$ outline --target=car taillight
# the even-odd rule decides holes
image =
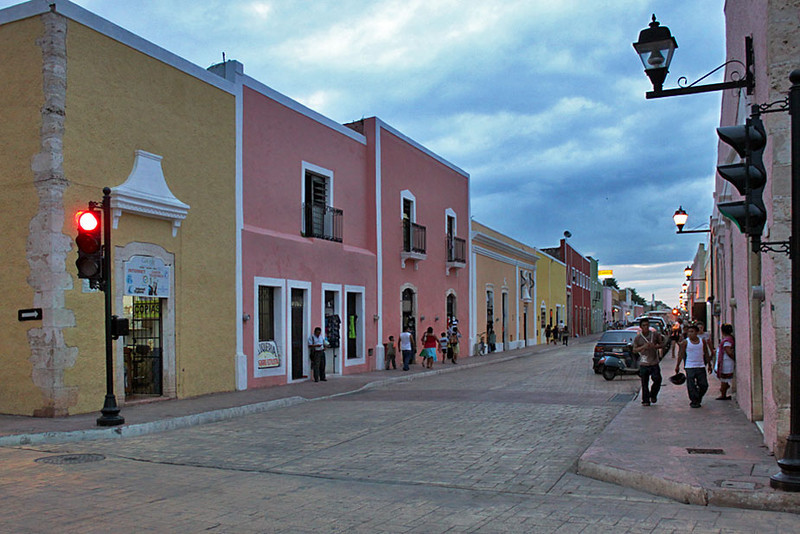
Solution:
[[[597,345],[594,349],[595,354],[596,353],[601,352],[603,352],[603,351],[602,347],[598,346]]]

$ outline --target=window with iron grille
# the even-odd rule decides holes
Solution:
[[[275,288],[267,286],[259,286],[258,297],[258,341],[271,341],[275,340]]]

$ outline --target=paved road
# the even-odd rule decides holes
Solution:
[[[636,376],[607,382],[592,373],[588,362],[591,345],[578,345],[498,364],[422,378],[414,381],[215,424],[131,439],[0,449],[0,523],[4,532],[285,532],[289,533],[588,532],[795,532],[797,515],[719,508],[695,507],[574,475],[576,460],[637,388]]]

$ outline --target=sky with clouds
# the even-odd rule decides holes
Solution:
[[[570,242],[582,253],[598,258],[603,268],[614,268],[616,278],[649,300],[651,294],[675,306],[684,271],[706,234],[677,236],[670,216],[680,204],[691,215],[687,228],[703,226],[711,212],[720,104],[720,92],[645,101],[644,93],[651,88],[632,45],[654,12],[679,43],[665,87],[673,87],[681,75],[693,81],[725,61],[723,0],[76,0],[79,5],[205,68],[221,60],[223,54],[244,64],[245,73],[340,123],[375,115],[471,174],[473,216],[476,220],[538,248],[556,246],[565,229],[571,232]],[[20,2],[0,0],[0,9]]]

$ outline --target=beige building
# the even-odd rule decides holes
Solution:
[[[131,333],[113,344],[113,378],[118,404],[158,398],[175,398],[233,389],[236,348],[235,132],[235,97],[231,83],[179,58],[67,1],[31,2],[0,11],[0,186],[0,219],[5,267],[0,273],[4,305],[0,313],[0,413],[51,417],[100,410],[106,393],[104,295],[76,276],[75,213],[103,197],[103,187],[111,187],[112,246],[112,312],[131,321]],[[21,310],[40,310],[41,318],[22,322]]]

